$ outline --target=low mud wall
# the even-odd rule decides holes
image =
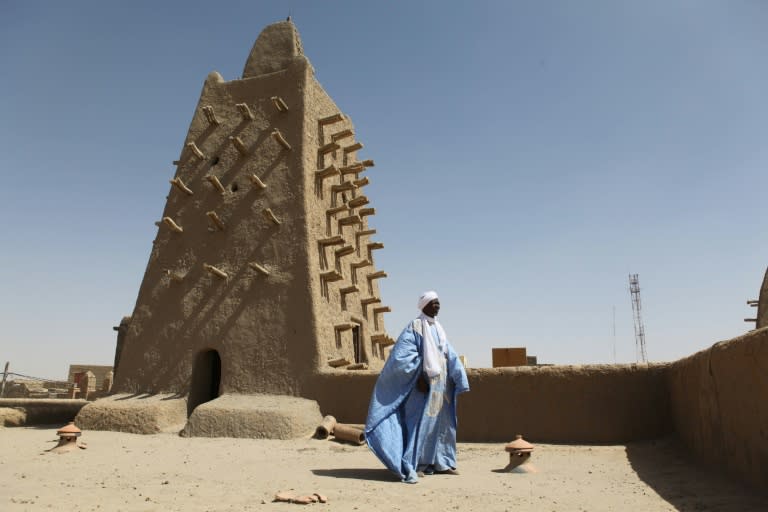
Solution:
[[[707,349],[674,363],[668,371],[668,385],[674,429],[687,448],[703,463],[720,467],[741,479],[763,487],[768,480],[768,328],[763,328],[734,339],[718,343]]]
[[[653,438],[669,433],[671,429],[668,400],[664,372],[668,365],[599,365],[595,366],[565,366],[486,369],[470,369],[468,373],[471,391],[459,397],[458,409],[459,421],[458,435],[460,441],[489,442],[509,442],[518,433],[535,442],[590,443],[614,443]],[[377,375],[372,372],[347,372],[340,374],[320,374],[314,380],[309,398],[317,400],[324,415],[329,414],[346,423],[361,423],[365,421],[368,405]]]
[[[56,399],[32,399],[23,398],[19,399],[0,399],[0,409],[18,411],[12,415],[12,421],[8,421],[9,426],[16,426],[50,424],[59,424],[64,425],[73,420],[78,413],[88,402],[84,400]],[[11,415],[2,415],[6,416],[11,417]]]
[[[471,394],[460,396],[458,407],[460,439],[468,441],[489,441],[509,442],[518,433],[533,442],[572,443],[617,443],[658,437],[669,432],[671,427],[664,377],[665,365],[595,365],[591,366],[565,366],[477,369],[470,371]]]

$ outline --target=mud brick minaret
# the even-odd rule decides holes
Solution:
[[[295,26],[289,21],[266,26],[253,46],[240,79],[226,82],[214,71],[207,77],[180,155],[150,257],[132,316],[122,324],[114,389],[116,393],[176,393],[189,396],[190,408],[223,394],[269,394],[305,396],[313,374],[382,367],[392,340],[384,332],[383,313],[390,311],[381,301],[378,282],[388,275],[374,266],[375,251],[382,248],[370,221],[375,212],[365,191],[374,162],[358,156],[364,146],[357,140],[353,126],[315,79],[313,68],[305,56]]]

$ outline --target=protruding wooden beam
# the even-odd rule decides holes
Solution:
[[[350,208],[355,208],[363,206],[369,203],[368,197],[364,196],[358,196],[348,201],[347,204]]]
[[[362,298],[360,302],[363,312],[367,318],[368,315],[367,310],[368,306],[382,302],[379,297],[371,296],[369,297]]]
[[[370,159],[367,159],[362,161],[362,165],[367,168],[368,167],[374,167],[375,165],[375,164],[374,160]]]
[[[345,204],[339,206],[330,208],[326,210],[326,213],[328,217],[330,217],[340,212],[349,210],[348,206]]]
[[[353,181],[354,185],[360,188],[369,184],[369,178],[367,177],[363,177],[362,179],[358,179]]]
[[[221,194],[225,194],[226,190],[225,188],[220,181],[217,176],[213,175],[209,175],[205,177]]]
[[[223,222],[216,212],[214,211],[209,211],[205,213],[217,227],[221,230],[225,230],[225,226]]]
[[[357,284],[357,269],[362,268],[373,265],[370,260],[361,260],[350,264],[351,274],[351,280],[353,284]]]
[[[360,163],[357,163],[345,166],[340,168],[340,171],[343,176],[347,174],[354,174],[357,178],[357,174],[363,171],[364,167]]]
[[[238,152],[243,156],[248,156],[248,150],[239,136],[230,136],[229,138],[230,142],[234,145]]]
[[[330,124],[340,122],[344,120],[344,116],[340,113],[338,113],[322,118],[318,119],[318,124],[323,125]]]
[[[264,275],[268,275],[270,274],[269,270],[265,267],[255,262],[249,262],[248,265],[255,270]]]
[[[254,174],[250,174],[252,175],[248,175],[249,179],[256,188],[263,189],[267,188],[267,186],[259,177]]]
[[[237,103],[236,106],[242,117],[244,121],[251,121],[255,119],[255,118],[249,107],[246,103]]]
[[[339,231],[341,231],[342,226],[358,224],[362,223],[362,220],[359,215],[349,215],[349,216],[338,219]]]
[[[338,235],[331,237],[318,240],[319,245],[323,246],[336,245],[340,245],[344,243],[344,238]]]
[[[318,150],[318,155],[322,156],[340,149],[340,145],[334,142],[331,142],[319,147]]]
[[[362,217],[373,215],[375,215],[375,208],[363,208],[359,211],[359,215]]]
[[[344,147],[343,150],[344,153],[350,153],[359,150],[363,148],[363,144],[359,142]]]
[[[360,243],[360,238],[363,236],[369,236],[377,233],[376,229],[366,229],[368,230],[363,230],[355,232],[355,242],[358,249],[358,253],[359,253]]]
[[[320,277],[322,281],[329,282],[333,282],[343,280],[342,274],[335,270],[320,273]]]
[[[338,213],[349,210],[346,204],[343,204],[338,206],[330,208],[326,210],[326,230],[328,236],[332,235],[332,221]]]
[[[263,209],[263,213],[267,219],[271,220],[274,224],[279,225],[281,224],[281,221],[278,219],[270,208]]]
[[[328,365],[334,368],[336,368],[349,365],[350,361],[343,357],[342,357],[340,358],[339,358],[328,360]]]
[[[281,112],[286,112],[288,111],[288,107],[284,100],[281,97],[277,96],[272,96],[271,99],[277,110]]]
[[[366,278],[368,280],[369,284],[374,280],[388,277],[387,273],[384,271],[378,271],[367,275]]]
[[[172,218],[166,216],[162,218],[163,223],[167,225],[171,230],[178,233],[182,233],[183,232],[183,228],[176,223]]]
[[[340,184],[332,185],[331,189],[332,193],[339,193],[347,191],[351,191],[356,189],[356,186],[352,182],[346,181]]]
[[[345,138],[352,137],[354,134],[352,130],[350,129],[345,129],[331,135],[331,138],[332,142],[336,142],[340,140]]]
[[[391,312],[391,308],[388,306],[381,306],[377,307],[374,307],[372,310],[374,324],[374,328],[379,331],[379,326],[380,324],[379,319],[379,315],[385,313]]]
[[[212,265],[205,263],[204,262],[203,266],[208,272],[217,276],[224,279],[228,279],[228,274],[222,270]]]
[[[287,150],[291,150],[291,146],[283,136],[280,131],[276,128],[272,131],[272,135],[275,139],[283,148]]]
[[[187,149],[198,158],[202,160],[206,157],[205,156],[203,152],[199,149],[195,142],[191,142],[186,144]]]
[[[354,253],[355,251],[354,247],[350,245],[346,245],[334,251],[334,255],[337,262],[343,257]]]
[[[358,287],[353,285],[354,286],[350,286],[343,288],[339,288],[339,293],[343,296],[351,293],[355,293],[359,292],[359,291]]]
[[[329,177],[336,176],[340,174],[339,169],[335,165],[331,164],[331,165],[321,170],[315,171],[315,175],[316,179],[323,180]]]
[[[220,124],[220,122],[216,116],[213,106],[208,105],[201,108],[207,120],[210,125],[216,126]]]
[[[359,268],[363,268],[372,265],[371,261],[367,260],[359,260],[361,261],[351,263],[350,266],[353,270],[357,270]]]
[[[368,259],[372,261],[372,251],[382,249],[384,248],[384,244],[380,242],[373,242],[367,244],[367,249]]]
[[[379,344],[382,348],[388,346],[392,345],[396,342],[386,334],[382,333],[376,333],[371,335],[371,341],[377,344]]]
[[[188,195],[193,195],[193,191],[186,186],[181,179],[179,177],[169,180],[169,182],[183,192]]]

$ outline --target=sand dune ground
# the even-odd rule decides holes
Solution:
[[[183,438],[170,434],[143,436],[110,432],[84,432],[82,440],[89,448],[59,455],[44,452],[56,444],[55,426],[0,428],[0,511],[70,510],[75,511],[228,511],[318,509],[345,511],[390,510],[550,511],[654,511],[677,510],[716,511],[768,511],[768,496],[760,495],[712,470],[692,466],[671,441],[663,440],[619,446],[585,446],[537,444],[532,460],[539,474],[513,474],[497,472],[506,465],[507,456],[500,444],[459,443],[459,476],[427,476],[417,485],[400,484],[365,447],[310,439],[283,441],[219,438]],[[305,494],[317,492],[328,496],[329,503],[305,505],[271,502],[278,490]]]

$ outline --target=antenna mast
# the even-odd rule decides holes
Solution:
[[[636,354],[638,362],[647,363],[645,339],[645,332],[641,314],[641,305],[639,281],[638,274],[629,274],[630,293],[633,311],[634,327],[636,346]]]

